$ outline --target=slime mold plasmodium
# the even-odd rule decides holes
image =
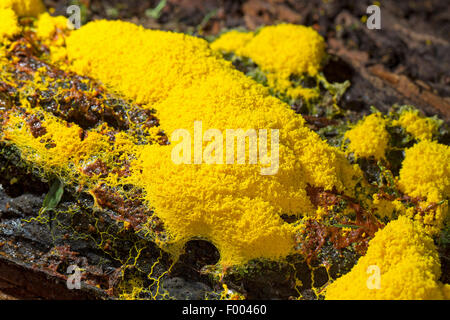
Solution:
[[[386,129],[387,122],[380,113],[375,113],[366,117],[356,124],[357,125],[345,133],[344,138],[349,139],[348,151],[353,152],[356,158],[361,157],[367,158],[372,157],[377,160],[385,158],[385,153],[389,143],[389,135]]]
[[[232,31],[224,34],[211,44],[211,48],[215,50],[230,51],[235,51],[236,54],[249,57],[264,70],[268,72],[276,73],[283,78],[287,78],[292,74],[300,75],[304,73],[313,76],[317,74],[325,55],[325,43],[322,37],[313,28],[304,26],[288,24],[278,24],[280,25],[264,27],[257,33],[244,33],[236,31]],[[266,50],[270,47],[273,50]]]
[[[277,91],[285,94],[294,98],[301,96],[307,100],[316,98],[318,94],[317,90],[298,86],[294,87],[290,80],[293,75],[300,77],[304,76],[317,77],[323,62],[326,56],[324,39],[313,28],[299,25],[295,25],[283,23],[275,26],[262,27],[258,32],[242,32],[233,30],[223,34],[210,45],[212,49],[223,52],[232,52],[239,56],[251,58],[266,74],[268,85]]]
[[[250,40],[254,37],[254,32],[248,32],[235,30],[231,30],[223,34],[216,39],[211,43],[211,48],[214,50],[226,52],[238,52],[243,47],[247,45]]]
[[[307,185],[330,190],[334,188],[353,197],[356,184],[361,180],[361,171],[347,162],[343,153],[327,144],[317,135],[304,126],[304,120],[279,100],[269,95],[268,90],[232,68],[231,64],[211,49],[206,41],[186,35],[169,32],[147,30],[129,23],[100,21],[90,23],[66,37],[67,53],[74,71],[97,78],[123,95],[140,103],[144,108],[156,108],[162,129],[169,134],[176,129],[192,129],[195,120],[203,121],[203,129],[280,129],[280,165],[277,175],[261,176],[259,165],[175,165],[171,159],[171,146],[134,146],[125,152],[131,160],[130,175],[114,183],[116,176],[102,179],[108,183],[133,184],[145,192],[144,198],[162,220],[170,236],[167,242],[173,243],[171,251],[178,254],[186,241],[195,238],[204,238],[215,244],[220,251],[222,265],[239,264],[258,257],[279,259],[293,252],[295,227],[283,221],[279,215],[313,215],[315,211],[306,193]],[[76,168],[110,149],[82,148],[77,159],[68,153],[54,153],[56,149],[35,148],[36,144],[44,144],[45,140],[31,137],[28,128],[19,128],[14,116],[4,126],[4,140],[20,145],[21,150],[32,149],[52,156],[41,157],[43,169],[53,170],[46,159],[66,155],[68,160],[60,163],[71,172]],[[80,149],[80,146],[70,147],[71,140],[63,140],[64,134],[52,133],[52,143],[66,145],[66,150]],[[62,124],[58,130],[75,130],[72,125],[66,128]],[[31,140],[25,139],[17,132],[28,134]],[[52,118],[44,117],[43,126]],[[72,141],[86,145],[84,141]],[[24,141],[31,142],[25,146]]]
[[[360,258],[356,266],[347,274],[343,276],[327,287],[326,292],[326,298],[331,300],[340,299],[449,299],[450,285],[441,284],[438,280],[441,273],[438,253],[431,237],[426,234],[418,224],[405,217],[400,217],[396,220],[392,221],[383,229],[378,231],[371,241],[366,255]]]
[[[405,215],[421,221],[428,234],[437,235],[444,225],[448,215],[448,200],[450,193],[449,187],[450,183],[450,153],[448,146],[431,140],[433,133],[436,133],[440,123],[435,120],[419,116],[418,110],[412,110],[400,111],[400,120],[390,120],[377,112],[365,117],[343,135],[349,140],[348,152],[353,152],[356,158],[362,157],[371,158],[376,161],[382,160],[386,161],[385,156],[389,148],[390,136],[386,126],[405,126],[407,132],[412,134],[420,141],[405,150],[405,158],[402,162],[398,177],[393,182],[400,191],[409,197],[417,199],[416,208],[409,206],[404,206],[399,199],[381,199],[378,194],[374,195],[372,205],[380,217],[393,217],[392,214]]]
[[[0,7],[0,42],[1,42],[10,37],[19,33],[21,29],[18,25],[17,20],[17,16],[13,10],[11,9],[1,9]]]
[[[129,99],[132,105],[124,105],[114,122],[97,121],[97,114],[111,113],[115,108],[105,103],[94,111],[93,122],[83,122],[73,105],[63,105],[77,90],[58,89],[55,96],[61,103],[55,108],[50,108],[41,101],[28,102],[30,88],[36,87],[44,92],[53,85],[52,79],[43,81],[48,74],[59,74],[44,67],[34,71],[34,78],[22,80],[15,89],[13,74],[8,68],[18,55],[12,57],[7,43],[1,48],[0,65],[5,88],[19,93],[19,102],[4,111],[0,142],[18,149],[22,159],[40,170],[43,176],[56,176],[67,185],[76,185],[93,196],[98,206],[106,204],[101,195],[107,187],[126,198],[132,198],[146,204],[145,219],[155,215],[163,222],[165,234],[155,242],[177,258],[188,240],[204,239],[213,243],[220,251],[220,266],[242,265],[256,258],[279,260],[296,251],[297,237],[306,224],[288,223],[281,216],[306,217],[310,222],[324,220],[333,206],[322,207],[313,202],[308,190],[327,192],[337,201],[337,195],[356,201],[370,198],[360,186],[365,184],[362,172],[357,165],[351,165],[342,151],[329,145],[306,126],[303,118],[290,109],[289,105],[270,95],[270,90],[247,77],[238,71],[204,40],[183,34],[145,29],[127,22],[98,21],[90,23],[75,31],[63,30],[64,19],[53,18],[43,13],[36,22],[37,37],[50,48],[50,59],[62,69],[97,79],[120,96]],[[411,197],[420,197],[424,207],[440,205],[421,219],[415,210],[406,209],[400,199],[386,201],[376,195],[374,203],[380,216],[393,220],[394,209],[404,215],[390,223],[372,241],[367,254],[349,274],[331,285],[327,291],[327,298],[338,298],[354,282],[361,280],[367,263],[379,264],[388,289],[368,298],[444,298],[439,282],[439,265],[434,245],[423,227],[431,225],[435,232],[440,230],[448,209],[442,205],[449,193],[448,147],[434,142],[423,141],[408,150],[397,182],[401,191]],[[260,170],[265,164],[176,164],[171,160],[172,150],[179,141],[172,139],[174,130],[185,128],[193,138],[195,121],[202,122],[201,137],[209,129],[216,129],[223,133],[228,129],[279,130],[279,169],[275,175],[261,175]],[[324,53],[323,39],[310,28],[287,25],[263,28],[259,33],[237,34],[240,46],[222,44],[224,49],[235,50],[247,48],[249,56],[275,79],[270,85],[275,87],[289,78],[288,72],[316,76]],[[350,151],[358,157],[372,157],[383,160],[389,139],[386,120],[378,113],[367,117],[348,133]],[[292,32],[304,47],[304,51],[281,46],[275,60],[267,54],[278,48],[277,36]],[[160,127],[141,129],[148,110],[155,110]],[[133,225],[136,230],[150,233],[149,222],[144,219]],[[400,272],[409,269],[416,283],[408,286]],[[349,298],[366,297],[366,291],[349,291]],[[155,143],[163,130],[171,144]],[[28,45],[19,42],[11,49],[26,50]],[[89,89],[89,99],[103,94]],[[349,228],[342,228],[343,233],[355,233]],[[412,292],[421,284],[425,289]],[[209,146],[208,141],[202,141],[202,147]],[[289,49],[299,56],[289,56]],[[141,114],[135,122],[134,112]],[[404,217],[412,215],[416,221]],[[310,56],[300,56],[300,51]],[[363,143],[371,140],[369,147]]]
[[[409,196],[420,198],[419,207],[423,210],[427,208],[433,208],[428,213],[415,215],[414,219],[421,221],[426,231],[432,234],[437,234],[443,226],[448,215],[448,199],[450,195],[450,147],[433,141],[424,140],[414,145],[405,151],[405,157],[400,171],[398,184],[400,189]]]
[[[0,42],[2,42],[14,35],[17,35],[21,30],[18,20],[21,17],[36,17],[45,11],[45,7],[41,0],[2,0],[0,3]]]
[[[165,223],[175,242],[181,244],[193,237],[201,237],[212,241],[220,250],[223,264],[242,263],[258,256],[277,259],[292,252],[294,228],[280,219],[280,214],[299,215],[313,214],[314,210],[306,192],[307,184],[329,190],[333,188],[354,196],[354,188],[361,176],[358,167],[348,164],[342,152],[329,146],[317,135],[304,126],[304,120],[279,100],[269,95],[266,89],[232,68],[230,64],[211,50],[205,41],[185,35],[168,32],[146,30],[128,23],[99,21],[91,23],[72,33],[67,39],[67,52],[75,70],[99,79],[128,96],[155,108],[162,127],[169,136],[174,130],[184,128],[192,133],[194,121],[202,120],[203,130],[218,129],[224,132],[227,128],[258,129],[280,129],[280,166],[277,174],[272,176],[261,176],[257,165],[176,165],[170,160],[171,147],[145,147],[133,163],[134,174],[128,179],[146,191],[147,199]],[[125,34],[133,34],[133,38],[126,38]],[[127,51],[119,50],[127,46]]]
[[[438,130],[439,124],[437,120],[431,118],[427,118],[420,115],[419,110],[404,110],[400,115],[399,119],[393,121],[393,125],[398,125],[402,127],[415,138],[419,140],[431,140],[434,134],[436,134]]]

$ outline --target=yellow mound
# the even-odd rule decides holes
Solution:
[[[414,222],[404,217],[400,217],[399,219],[391,222],[383,229],[377,232],[375,236],[371,241],[366,255],[360,259],[355,267],[348,273],[331,284],[326,291],[326,298],[330,300],[341,299],[366,299],[370,300],[377,299],[385,300],[398,299],[445,299],[444,292],[449,290],[449,285],[444,285],[438,282],[440,275],[440,264],[438,254],[432,239],[420,230]]]
[[[348,151],[354,153],[355,157],[364,157],[366,158],[373,157],[377,160],[381,159],[385,157],[385,152],[389,142],[389,135],[385,127],[386,125],[386,121],[379,112],[366,117],[362,120],[353,128],[345,133],[344,137],[350,140]]]
[[[440,201],[450,196],[450,147],[436,142],[426,141],[421,141],[405,151],[405,156],[400,173],[399,185],[402,191],[413,197],[426,197],[431,201]]]
[[[264,27],[257,34],[233,31],[224,34],[212,43],[211,47],[215,50],[228,51],[232,51],[239,55],[249,57],[265,71],[281,74],[288,77],[292,74],[300,75],[306,73],[312,76],[316,75],[320,67],[325,54],[325,44],[323,39],[313,28],[304,26],[288,24],[278,24],[280,25]]]
[[[438,125],[435,120],[429,118],[425,118],[420,115],[418,109],[413,111],[408,111],[402,112],[398,120],[393,121],[393,125],[399,125],[405,129],[409,133],[417,139],[422,140],[431,140],[433,135],[433,134],[437,133]]]
[[[273,177],[260,175],[261,162],[257,165],[205,164],[175,164],[171,158],[171,150],[176,144],[167,147],[146,146],[141,149],[132,165],[133,173],[127,180],[145,190],[147,199],[164,222],[172,237],[172,241],[178,248],[191,238],[198,237],[209,239],[221,250],[222,262],[228,264],[244,262],[256,257],[281,258],[293,250],[293,228],[280,219],[279,214],[315,214],[305,190],[308,184],[327,189],[336,188],[351,195],[361,171],[347,163],[343,153],[321,141],[319,137],[304,126],[304,121],[285,104],[269,95],[266,89],[237,71],[210,48],[206,41],[186,35],[169,32],[145,30],[130,23],[99,21],[89,24],[74,32],[66,39],[68,55],[74,70],[99,79],[124,95],[157,110],[161,125],[170,138],[175,129],[187,129],[193,138],[194,121],[202,121],[202,133],[211,128],[221,130],[226,140],[226,129],[280,129],[279,170]]]
[[[415,219],[421,221],[427,231],[431,234],[438,234],[448,216],[448,199],[450,195],[450,147],[433,141],[423,140],[405,151],[405,156],[399,176],[399,188],[411,197],[420,197],[426,199],[419,202],[421,210],[426,210],[425,214],[421,213],[414,216]]]
[[[307,100],[317,96],[317,92],[313,90],[299,87],[294,88],[290,81],[290,76],[293,75],[301,76],[305,74],[312,76],[316,76],[320,70],[321,64],[325,56],[325,43],[322,37],[313,29],[305,26],[288,24],[281,24],[274,26],[269,26],[262,28],[257,34],[234,31],[231,31],[222,35],[211,44],[212,49],[225,52],[233,52],[238,55],[251,58],[266,73],[269,86],[294,98],[302,96]]]
[[[1,9],[0,7],[0,43],[1,43],[6,39],[19,33],[20,33],[21,29],[18,24],[17,21],[17,17],[15,13],[12,9]]]
[[[55,17],[51,16],[46,12],[42,14],[38,18],[36,25],[36,34],[40,39],[44,40],[48,40],[52,39],[55,35],[56,30],[59,29],[63,30],[67,28],[67,19],[63,16],[59,16]]]

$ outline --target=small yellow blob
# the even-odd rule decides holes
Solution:
[[[400,173],[399,186],[402,191],[413,197],[426,197],[428,200],[437,202],[448,198],[450,194],[450,147],[436,142],[428,141],[421,141],[405,151],[405,156]]]
[[[284,93],[293,98],[302,97],[306,100],[310,100],[318,97],[318,91],[300,87],[294,88],[290,80],[291,75],[301,76],[305,75],[316,76],[320,69],[325,56],[325,44],[324,40],[313,28],[300,25],[286,24],[278,24],[280,25],[263,27],[258,33],[249,33],[233,31],[224,34],[211,44],[211,49],[227,52],[234,52],[236,55],[251,58],[266,74],[269,87],[273,88],[279,92]]]
[[[36,25],[36,34],[40,39],[45,40],[53,38],[57,30],[58,29],[63,30],[67,29],[67,18],[63,16],[59,16],[53,17],[46,12],[41,14],[38,19]]]
[[[17,17],[16,13],[11,9],[4,9],[0,8],[0,43],[4,42],[7,39],[19,33],[20,33],[21,29],[18,24]]]
[[[434,134],[436,134],[438,129],[438,125],[437,121],[431,118],[426,118],[420,115],[418,110],[412,110],[408,111],[402,112],[399,119],[393,121],[392,125],[398,125],[404,128],[409,133],[419,140],[431,140]]]
[[[386,217],[390,219],[394,218],[395,217],[394,213],[400,214],[404,214],[406,213],[406,209],[401,202],[402,201],[396,200],[391,201],[389,200],[380,198],[378,194],[374,194],[376,195],[373,195],[373,209],[374,207],[376,213],[380,218],[384,218]]]
[[[419,197],[427,199],[419,203],[421,208],[427,210],[425,214],[414,216],[421,221],[432,235],[439,231],[448,215],[448,199],[450,195],[450,147],[433,141],[423,140],[405,151],[405,158],[402,164],[399,175],[400,178],[398,183],[400,190],[412,197]]]
[[[325,55],[325,44],[324,40],[313,28],[300,25],[286,24],[281,24],[274,26],[263,27],[246,45],[236,52],[239,55],[249,57],[265,71],[271,72],[279,74],[281,78],[289,77],[291,74],[300,75],[305,73],[311,76],[315,76],[318,72]]]
[[[375,113],[366,117],[362,120],[353,128],[345,133],[344,138],[348,138],[350,142],[348,146],[348,151],[353,152],[356,158],[362,157],[367,158],[373,157],[377,160],[385,158],[385,152],[388,146],[389,140],[389,134],[385,127],[387,122],[380,113]]]

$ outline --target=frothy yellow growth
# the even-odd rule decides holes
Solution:
[[[103,183],[113,187],[123,195],[129,195],[120,186],[132,184],[144,190],[143,197],[164,223],[169,237],[161,245],[177,255],[187,240],[199,238],[207,239],[219,247],[222,265],[240,264],[254,258],[279,259],[294,251],[294,236],[299,229],[279,218],[281,214],[325,216],[326,210],[321,207],[314,209],[306,193],[307,185],[337,190],[352,195],[357,181],[362,178],[361,171],[347,163],[343,153],[329,146],[305,126],[302,118],[290,110],[289,106],[270,96],[266,89],[236,71],[209,48],[206,42],[189,36],[159,31],[149,31],[127,23],[102,21],[89,24],[69,37],[68,50],[73,69],[99,79],[125,96],[139,101],[143,106],[157,109],[160,122],[170,138],[173,130],[183,128],[193,134],[192,126],[195,120],[203,121],[203,132],[209,129],[280,129],[280,169],[275,176],[261,176],[258,165],[175,165],[171,159],[172,146],[147,145],[137,144],[133,136],[125,131],[115,134],[113,141],[105,133],[112,133],[105,125],[83,131],[79,126],[65,122],[44,111],[32,108],[25,98],[20,101],[20,110],[9,110],[2,126],[0,140],[18,148],[23,158],[48,173],[91,188]],[[439,260],[432,240],[423,233],[422,225],[401,217],[378,233],[371,243],[367,254],[350,273],[332,284],[327,290],[327,298],[388,299],[412,299],[449,298],[450,287],[437,282],[440,271]],[[431,200],[448,198],[448,149],[424,149],[423,153],[432,155],[429,162],[443,166],[447,182],[438,181],[421,206],[432,205]],[[103,161],[110,170],[129,162],[130,175],[122,176],[111,170],[101,178],[100,174],[88,175],[82,169],[97,160]],[[391,218],[394,209],[410,217],[399,201],[385,201],[374,196],[374,207],[380,216]],[[39,37],[49,40],[62,21],[42,15],[38,22]],[[416,168],[406,161],[419,161],[420,155],[408,155],[401,173],[401,183],[421,181]],[[366,268],[375,264],[381,269],[381,290],[368,290]],[[27,121],[32,116],[38,117],[45,132],[35,137]],[[64,51],[65,40],[51,44]],[[36,88],[41,86],[38,71],[35,76]],[[422,194],[414,188],[406,192]],[[423,223],[429,223],[429,216],[425,215]],[[343,228],[344,235],[350,228]]]
[[[280,25],[264,27],[257,34],[232,31],[226,33],[213,42],[211,46],[213,49],[227,52],[231,51],[240,56],[250,57],[263,71],[267,72],[267,78],[269,86],[294,98],[301,96],[307,100],[317,97],[317,93],[310,89],[294,88],[290,81],[290,75],[296,75],[301,76],[305,74],[312,76],[316,76],[320,70],[321,64],[325,56],[325,43],[322,37],[313,29],[305,26],[288,24],[280,24]]]
[[[258,165],[193,165],[175,165],[171,159],[171,146],[145,146],[140,149],[132,166],[133,174],[126,180],[144,189],[149,203],[165,224],[175,248],[179,248],[188,240],[201,237],[210,240],[220,249],[222,264],[242,263],[256,257],[279,258],[292,252],[294,228],[280,219],[280,214],[315,214],[306,192],[307,185],[339,190],[351,194],[361,174],[360,170],[347,163],[343,153],[328,145],[317,135],[304,126],[304,120],[278,99],[271,97],[266,89],[236,70],[211,49],[206,41],[185,35],[168,32],[147,30],[128,23],[100,21],[91,23],[72,33],[67,39],[67,51],[75,70],[99,79],[124,95],[155,108],[162,127],[170,137],[174,129],[187,129],[193,137],[193,121],[202,121],[203,131],[211,128],[218,129],[225,133],[225,129],[280,129],[280,165],[278,173],[272,176],[262,176]]]
[[[344,137],[349,139],[348,151],[354,153],[355,157],[362,157],[366,158],[373,157],[377,160],[381,159],[385,157],[385,152],[389,142],[389,135],[385,127],[386,125],[386,121],[380,113],[375,113],[366,117],[362,120],[353,128],[345,133]]]
[[[237,52],[249,42],[254,36],[253,32],[244,32],[233,30],[223,34],[213,42],[211,44],[211,48],[214,50],[219,50],[225,52]]]
[[[402,299],[445,299],[443,284],[438,282],[441,273],[438,254],[432,239],[424,233],[417,227],[416,223],[405,217],[399,217],[399,219],[391,222],[383,229],[377,232],[374,238],[370,241],[368,250],[366,255],[360,258],[357,264],[351,271],[334,282],[326,289],[326,298],[330,300],[339,299],[366,299],[370,300],[377,299],[385,300]],[[369,266],[375,266],[380,270],[379,285],[377,290],[376,274]]]
[[[81,74],[88,74],[111,85],[117,90],[139,103],[152,103],[165,98],[174,87],[186,88],[198,79],[230,64],[209,48],[208,43],[201,39],[183,34],[156,30],[151,31],[129,23],[100,21],[87,24],[67,38],[67,46],[68,54],[73,62],[73,69]],[[133,38],[129,39],[132,33]]]
[[[405,151],[405,156],[400,173],[399,187],[405,193],[413,197],[424,197],[431,201],[439,201],[448,198],[450,194],[450,147],[436,142],[426,141],[421,141]]]
[[[399,176],[399,188],[411,197],[421,197],[427,199],[420,202],[420,208],[426,212],[425,214],[419,214],[415,215],[415,219],[421,221],[427,232],[434,234],[438,233],[447,217],[448,213],[448,200],[450,193],[450,147],[434,142],[425,140],[416,144],[405,151],[405,156]]]
[[[379,217],[383,218],[387,217],[388,219],[392,219],[395,215],[395,213],[400,214],[406,214],[407,210],[403,204],[398,200],[394,200],[392,201],[385,199],[380,198],[378,194],[373,195],[373,207],[375,211]]]
[[[143,149],[137,161],[133,163],[134,172],[129,181],[144,188],[147,194],[146,198],[155,209],[156,214],[163,220],[171,236],[169,250],[177,254],[187,240],[199,238],[209,240],[219,249],[222,264],[226,265],[242,263],[254,258],[263,258],[280,259],[293,251],[295,229],[279,217],[280,206],[294,204],[291,197],[298,196],[300,204],[304,204],[304,191],[300,189],[297,194],[280,189],[280,183],[274,179],[263,180],[255,168],[247,165],[239,169],[232,165],[190,165],[186,164],[176,165],[171,162],[170,157],[171,149],[154,146]],[[281,196],[288,194],[291,198],[281,203],[277,203]],[[265,194],[260,191],[266,186]],[[142,175],[136,174],[142,168]]]
[[[250,57],[256,63],[265,71],[276,73],[285,78],[292,74],[300,75],[306,73],[312,76],[317,74],[325,54],[325,44],[323,38],[313,28],[304,26],[288,24],[279,24],[281,25],[263,27],[247,45],[238,50],[237,54]]]
[[[420,115],[418,110],[408,111],[402,112],[398,120],[393,121],[393,125],[399,125],[405,129],[409,133],[419,140],[431,140],[433,135],[433,134],[437,133],[438,125],[436,121],[430,118],[425,118]]]
[[[52,62],[59,65],[61,69],[65,69],[65,64],[60,62],[64,62],[67,56],[66,49],[64,45],[65,37],[65,33],[69,33],[70,29],[68,27],[68,19],[63,16],[58,16],[54,17],[45,12],[39,16],[35,24],[36,30],[36,34],[41,41],[46,45],[47,45],[50,50],[51,55],[50,55]]]
[[[57,29],[63,30],[67,29],[67,18],[63,16],[59,16],[53,17],[46,12],[42,14],[38,18],[36,25],[36,34],[39,38],[44,40],[48,40],[52,39],[55,35]]]
[[[37,16],[45,10],[45,6],[43,4],[41,0],[2,0],[0,3],[0,9],[12,9],[19,17],[26,16]]]
[[[19,33],[20,33],[21,29],[18,24],[17,19],[17,17],[15,13],[12,9],[1,9],[0,7],[0,43],[4,41],[6,39]]]

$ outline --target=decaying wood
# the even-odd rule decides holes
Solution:
[[[363,51],[347,49],[341,41],[334,39],[330,39],[329,42],[330,53],[340,57],[353,67],[362,78],[369,82],[379,91],[392,96],[396,97],[398,101],[407,102],[414,105],[429,114],[440,114],[446,122],[450,122],[450,99],[441,97],[432,92],[430,87],[423,84],[420,86],[404,75],[399,75],[389,71],[380,64],[370,65],[368,53]]]
[[[41,299],[64,300],[94,299],[105,298],[106,295],[94,287],[83,284],[80,290],[75,289],[69,290],[67,287],[66,280],[39,269],[35,269],[20,261],[5,257],[0,255],[0,299],[4,296],[5,299]]]

